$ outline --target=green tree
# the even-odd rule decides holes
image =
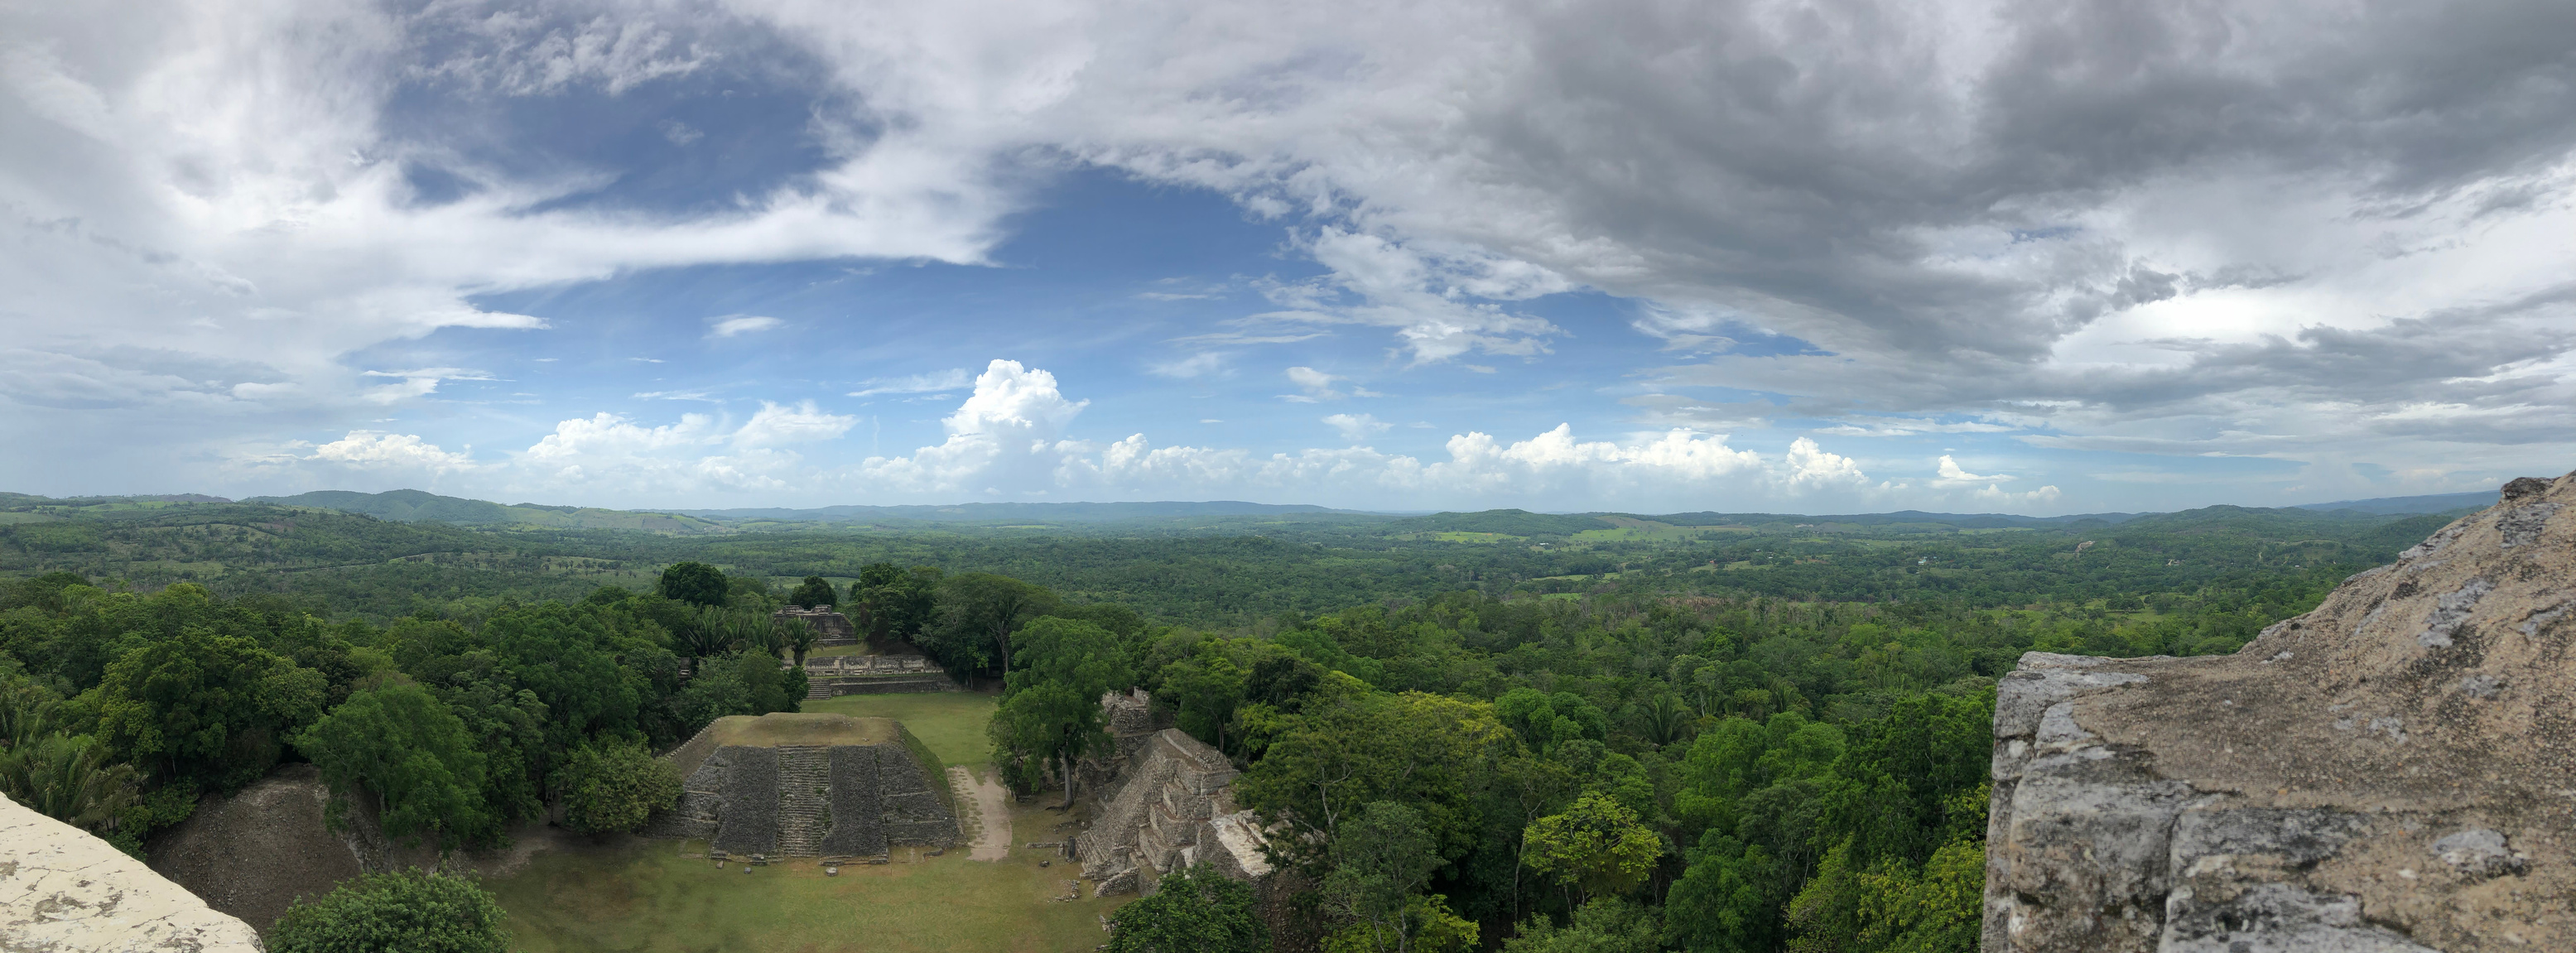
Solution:
[[[671,764],[653,756],[640,744],[608,742],[576,749],[566,758],[554,786],[563,793],[566,827],[578,833],[632,832],[641,829],[653,811],[673,808],[681,794],[681,780]]]
[[[82,699],[98,715],[99,735],[119,759],[156,767],[162,780],[201,779],[220,789],[234,789],[264,775],[281,754],[281,742],[319,715],[328,689],[323,675],[268,652],[249,638],[215,635],[191,626],[171,638],[136,647],[109,665],[101,684]]]
[[[363,789],[379,798],[381,822],[387,834],[416,841],[426,833],[442,847],[498,837],[499,820],[488,811],[484,795],[486,762],[460,718],[417,684],[402,683],[357,692],[296,739],[298,748],[316,764],[337,798],[349,798]]]
[[[1420,812],[1443,857],[1457,858],[1476,846],[1484,823],[1484,794],[1495,786],[1498,768],[1517,752],[1518,742],[1493,716],[1489,705],[1423,693],[1372,693],[1347,674],[1331,673],[1305,699],[1301,713],[1284,717],[1264,753],[1233,785],[1239,802],[1262,813],[1267,822],[1286,822],[1298,836],[1273,836],[1272,845],[1311,862],[1314,846],[1339,841],[1339,826],[1363,805],[1388,800]]]
[[[1367,949],[1412,950],[1412,940],[1426,922],[1410,904],[1442,863],[1438,842],[1418,810],[1390,800],[1369,803],[1340,825],[1329,847],[1331,867],[1318,889],[1327,908],[1357,931],[1352,937]]]
[[[1635,811],[1600,792],[1581,795],[1565,812],[1542,818],[1525,828],[1524,863],[1576,891],[1580,899],[1621,896],[1644,882],[1662,851],[1661,839],[1640,821]]]
[[[808,608],[834,605],[838,602],[836,588],[827,580],[818,576],[807,576],[798,587],[793,590],[788,599],[790,604]]]
[[[1013,659],[1012,640],[1015,633],[1030,620],[1046,614],[1059,601],[1051,591],[1013,578],[991,573],[972,572],[946,578],[938,590],[939,624],[924,632],[919,644],[957,674],[985,665],[999,665],[1006,673]]]
[[[1612,897],[1591,901],[1574,910],[1570,923],[1561,927],[1544,917],[1535,917],[1522,925],[1519,935],[1503,943],[1503,953],[1655,953],[1662,949],[1660,917],[1657,910]]]
[[[702,606],[689,616],[687,621],[675,636],[682,654],[688,658],[693,674],[701,667],[705,657],[726,653],[734,644],[735,628],[730,611],[718,606]]]
[[[662,573],[659,580],[659,593],[666,598],[688,602],[701,606],[722,606],[727,604],[731,584],[723,572],[714,566],[698,561],[685,561],[670,565]]]
[[[1115,635],[1093,623],[1048,617],[1031,622],[1019,635],[1019,665],[1006,676],[1004,699],[988,729],[1000,764],[1019,765],[1018,780],[1024,786],[1035,787],[1036,765],[1056,760],[1066,787],[1066,806],[1074,796],[1072,761],[1108,741],[1099,700],[1103,694],[1128,685],[1126,663]]]
[[[1689,866],[1668,892],[1665,905],[1667,938],[1677,946],[1713,953],[1769,953],[1780,948],[1785,931],[1781,910],[1790,898],[1791,874],[1762,846],[1746,844],[1714,829],[1704,834],[1698,846],[1688,852]]]
[[[1263,953],[1271,948],[1270,933],[1257,908],[1251,885],[1225,877],[1206,863],[1162,876],[1153,895],[1128,903],[1111,916],[1113,931],[1106,949],[1112,953]]]
[[[803,619],[789,619],[778,623],[779,641],[792,652],[794,663],[801,668],[810,652],[819,641],[820,633],[811,623]]]
[[[299,899],[277,922],[265,939],[272,953],[506,953],[509,936],[500,926],[505,914],[494,897],[464,877],[414,870],[395,873],[369,874],[343,883],[318,900]]]

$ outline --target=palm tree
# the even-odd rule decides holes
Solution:
[[[139,800],[137,773],[131,764],[109,762],[101,745],[83,735],[78,737],[55,733],[35,742],[16,744],[0,759],[0,789],[23,806],[81,828],[113,827],[116,816]]]
[[[721,654],[729,648],[734,636],[729,612],[720,607],[708,606],[700,609],[683,627],[679,634],[682,648],[688,653],[693,674],[698,671],[704,657]]]
[[[774,659],[779,653],[782,644],[778,628],[772,620],[747,613],[734,615],[729,626],[734,644],[743,650],[748,651],[756,649],[764,652]]]
[[[778,625],[781,641],[793,652],[795,664],[801,668],[808,654],[819,640],[820,634],[809,621],[800,618],[785,620]]]

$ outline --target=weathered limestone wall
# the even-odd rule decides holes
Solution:
[[[2497,506],[2451,524],[2388,566],[2354,575],[2309,614],[2275,625],[2234,656],[2102,660],[2031,652],[1998,688],[1983,947],[1992,953],[2401,953],[2576,949],[2576,655],[2576,474],[2553,481],[2514,480]]]
[[[1146,695],[1140,691],[1131,695],[1103,697],[1119,753],[1114,756],[1118,768],[1089,828],[1075,838],[1075,854],[1082,864],[1084,877],[1097,883],[1096,893],[1152,892],[1155,882],[1164,874],[1207,861],[1226,876],[1260,884],[1271,874],[1261,830],[1251,812],[1236,809],[1228,785],[1239,773],[1222,753],[1175,728],[1140,734],[1116,730],[1150,724]]]
[[[212,910],[203,900],[94,836],[0,797],[0,949],[15,953],[73,953],[77,951],[170,951],[176,953],[254,953],[263,949],[257,934],[242,919]]]

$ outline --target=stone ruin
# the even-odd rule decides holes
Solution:
[[[2453,523],[2385,566],[2351,576],[2311,613],[2274,625],[2233,656],[2109,659],[2029,653],[1998,688],[1983,943],[1988,953],[2410,953],[2576,949],[2576,655],[2576,473],[2553,481],[2515,479],[2496,506]]]
[[[782,622],[802,620],[814,626],[819,636],[817,644],[821,646],[851,646],[859,644],[861,637],[851,621],[828,605],[807,608],[790,605],[773,612],[773,621]]]
[[[836,656],[810,657],[804,662],[808,683],[807,700],[818,700],[845,695],[962,691],[962,687],[941,666],[925,657],[916,655],[884,655],[880,656]]]
[[[1228,785],[1239,773],[1222,753],[1176,728],[1153,729],[1149,695],[1140,689],[1128,694],[1108,693],[1102,701],[1115,745],[1103,762],[1110,782],[1088,829],[1077,836],[1074,847],[1084,878],[1095,882],[1098,896],[1131,891],[1151,895],[1161,875],[1206,861],[1224,876],[1266,886],[1273,870],[1263,851],[1264,835],[1252,812],[1235,808]]]
[[[953,797],[926,749],[893,720],[777,713],[721,719],[666,756],[684,777],[682,798],[675,809],[656,813],[648,823],[647,836],[708,840],[716,857],[812,857],[855,860],[885,859],[893,846],[953,847],[961,838]]]
[[[242,919],[211,909],[205,901],[99,838],[0,796],[0,950],[34,953],[83,950],[164,951],[171,953],[258,953],[263,947],[259,937]]]

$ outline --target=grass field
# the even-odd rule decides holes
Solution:
[[[739,864],[721,868],[703,858],[706,843],[628,839],[606,844],[579,843],[535,855],[524,868],[486,883],[509,913],[514,948],[529,953],[586,951],[794,953],[976,951],[1067,953],[1090,950],[1107,939],[1097,921],[1128,897],[1057,902],[1079,870],[1051,851],[1016,848],[1031,841],[1061,841],[1070,835],[1070,822],[1038,801],[1009,804],[1015,848],[1001,861],[972,861],[961,848],[934,859],[901,847],[887,866],[854,865],[829,878],[810,860],[744,871]],[[983,730],[997,704],[993,694],[957,693],[849,696],[806,704],[805,711],[899,719],[946,764],[985,768],[991,748]]]
[[[851,695],[806,703],[799,709],[805,712],[891,718],[902,722],[947,765],[979,766],[990,761],[992,744],[984,730],[998,704],[998,696],[977,691],[909,694]]]

